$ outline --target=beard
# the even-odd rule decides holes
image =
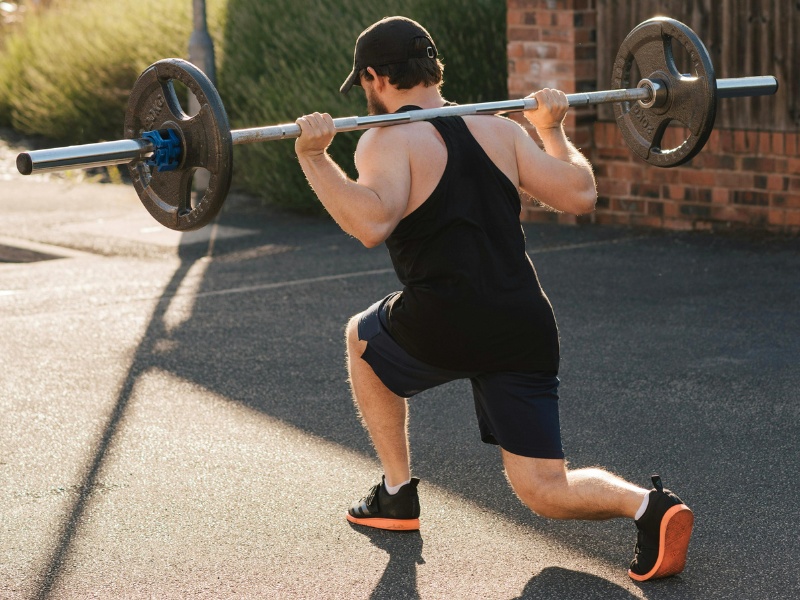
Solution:
[[[389,110],[381,100],[377,96],[371,88],[365,90],[367,102],[367,110],[369,115],[375,115],[388,114]]]

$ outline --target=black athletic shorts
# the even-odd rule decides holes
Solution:
[[[561,441],[558,405],[558,392],[559,380],[556,372],[460,372],[433,367],[411,356],[400,347],[388,332],[385,313],[387,301],[393,294],[374,304],[358,316],[358,338],[368,344],[362,356],[385,386],[396,395],[407,398],[433,387],[459,379],[470,379],[472,386],[474,402],[482,441],[500,446],[511,453],[529,457],[559,459],[564,457]]]

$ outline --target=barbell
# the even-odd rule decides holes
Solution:
[[[233,145],[300,137],[301,129],[293,123],[231,131],[222,101],[212,82],[200,69],[182,59],[170,58],[157,61],[140,75],[132,89],[125,114],[123,140],[32,151],[18,154],[16,165],[22,175],[69,169],[128,164],[132,182],[144,206],[161,225],[180,231],[195,230],[209,223],[219,212],[230,187],[233,164]],[[619,49],[613,67],[612,90],[567,94],[570,107],[614,103],[616,119],[626,142],[637,156],[658,167],[672,167],[687,162],[701,150],[713,129],[718,98],[742,97],[775,94],[779,84],[774,76],[716,79],[708,51],[697,35],[684,23],[665,17],[657,17],[641,23],[630,32]],[[440,117],[498,114],[532,110],[538,106],[534,98],[449,106],[390,114],[334,118],[337,133],[428,120]],[[200,107],[198,114],[189,117],[182,109],[172,81],[182,82],[195,96]],[[666,149],[661,146],[665,131],[673,120],[685,126],[688,136],[677,147]],[[211,174],[203,196],[192,205],[192,183],[196,169],[204,168]],[[677,67],[673,51],[675,41],[686,50],[694,73],[685,76]],[[646,77],[630,88],[634,65]]]

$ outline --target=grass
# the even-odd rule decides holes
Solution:
[[[432,34],[445,66],[444,96],[461,103],[502,99],[507,96],[505,1],[501,0],[388,0],[379,4],[353,0],[207,0],[207,13],[217,58],[217,84],[233,129],[289,122],[310,111],[329,112],[335,117],[366,113],[363,94],[357,87],[345,98],[337,90],[351,68],[354,40],[365,27],[386,15],[401,14],[420,21]],[[147,0],[61,0],[53,9],[29,17],[22,27],[5,37],[0,63],[0,124],[69,144],[120,138],[127,96],[138,74],[154,61],[167,56],[186,56],[191,24],[191,2]],[[313,212],[322,211],[296,162],[291,140],[236,147],[234,186],[267,202]],[[350,175],[355,175],[352,156],[360,133],[338,134],[330,151]]]
[[[3,53],[0,59],[0,125],[10,126],[23,133],[43,136],[56,142],[81,143],[120,138],[128,94],[137,77],[150,64],[164,56],[185,56],[191,27],[190,2],[169,2],[169,15],[159,0],[108,2],[99,0],[57,1],[51,9],[28,15],[23,25],[5,38]],[[218,5],[214,15],[220,14],[221,2],[211,3]]]

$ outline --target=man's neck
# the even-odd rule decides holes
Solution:
[[[426,87],[420,85],[408,90],[394,90],[384,101],[387,109],[391,112],[395,112],[401,107],[410,105],[417,106],[424,109],[431,108],[437,108],[443,106],[445,102],[440,93],[439,88],[434,86]]]

